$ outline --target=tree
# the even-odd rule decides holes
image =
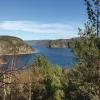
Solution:
[[[100,0],[84,0],[86,4],[87,8],[87,12],[89,21],[92,23],[93,27],[95,27],[96,31],[97,39],[100,34],[99,31],[100,33]]]
[[[85,28],[83,32],[80,28],[79,30],[80,40],[76,41],[75,48],[74,50],[76,55],[77,55],[79,59],[79,63],[77,68],[75,69],[77,70],[73,72],[74,75],[72,76],[79,75],[78,77],[74,78],[75,84],[77,87],[77,81],[79,82],[78,89],[79,90],[84,91],[82,92],[88,93],[89,97],[91,97],[91,99],[90,100],[93,98],[96,98],[96,100],[100,99],[100,38],[99,34],[100,24],[99,18],[100,12],[100,1],[98,0],[84,0],[87,8],[88,19],[89,19],[87,23],[85,24]],[[84,90],[85,87],[85,92]]]
[[[32,81],[33,79],[32,84],[32,99],[39,100],[62,100],[64,97],[64,93],[62,84],[63,78],[63,71],[61,67],[54,65],[56,66],[54,66],[48,62],[47,58],[44,56],[38,56],[33,63],[33,73],[32,77],[33,77]]]
[[[95,49],[97,49],[97,53],[98,55],[96,60],[97,62],[98,78],[98,85],[100,82],[100,0],[84,0],[86,4],[87,8],[88,18],[92,25],[92,26],[95,30],[97,38],[96,40],[96,44],[97,48]]]

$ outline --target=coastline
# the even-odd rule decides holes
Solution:
[[[21,55],[30,54],[37,53],[39,51],[35,49],[35,51],[27,52],[26,52],[14,53],[16,54],[12,53],[6,54],[0,54],[0,56],[5,56],[9,55],[7,56],[16,55]]]

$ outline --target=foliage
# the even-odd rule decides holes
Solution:
[[[33,66],[35,67],[46,68],[52,66],[48,61],[46,57],[47,56],[42,55],[38,55],[33,62]]]
[[[41,67],[38,66],[34,68],[34,65],[33,68],[33,73],[32,78],[33,76],[32,89],[32,100],[65,100],[98,100],[100,99],[98,89],[99,91],[99,85],[97,83],[97,79],[98,73],[96,71],[96,67],[86,67],[86,64],[82,63],[83,64],[77,64],[74,68],[69,70],[65,68],[62,68],[58,66],[45,67],[44,65],[44,69],[42,65]]]
[[[15,54],[28,53],[32,53],[34,50],[32,47],[19,38],[10,36],[0,36],[0,54],[4,55],[13,54],[11,55]]]
[[[59,66],[50,64],[45,56],[41,55],[43,56],[40,55],[34,60],[32,65],[32,69],[24,71],[21,71],[21,74],[17,73],[17,78],[13,79],[16,81],[14,82],[8,83],[11,85],[4,85],[5,87],[1,89],[0,87],[0,99],[1,99],[6,96],[7,100],[33,100],[100,100],[100,48],[98,44],[100,43],[99,30],[99,24],[98,26],[99,20],[99,5],[100,1],[98,0],[84,0],[86,4],[87,8],[88,18],[89,16],[89,23],[88,21],[86,25],[85,23],[85,28],[83,32],[81,29],[79,29],[80,41],[76,41],[75,44],[74,52],[78,58],[79,59],[79,63],[73,68],[71,69],[63,68]],[[5,76],[4,75],[1,71],[0,73],[0,77],[0,82],[3,82],[5,79],[2,77],[1,76]],[[4,91],[6,91],[6,95],[2,93],[4,93]],[[17,79],[19,76],[19,80]],[[2,84],[6,84],[5,82]],[[19,84],[17,83],[20,82]]]
[[[81,97],[87,96],[85,98],[85,100],[99,100],[100,98],[100,79],[99,81],[100,77],[100,53],[99,44],[98,46],[100,40],[99,33],[99,25],[98,27],[99,19],[99,7],[100,1],[98,0],[85,0],[86,5],[87,7],[87,11],[89,19],[89,20],[86,25],[85,23],[85,28],[83,32],[80,28],[79,30],[79,34],[80,34],[81,41],[76,41],[76,43],[74,51],[77,56],[78,56],[79,60],[79,62],[78,67],[75,68],[71,74],[72,74],[71,78],[75,80],[72,80],[72,84],[74,82],[75,85],[78,86],[78,89],[76,90],[80,91]]]
[[[82,64],[83,65],[78,65],[73,69],[72,70],[69,74],[69,75],[71,78],[69,82],[70,82],[68,88],[65,90],[70,90],[66,92],[68,92],[71,93],[66,96],[70,96],[70,98],[75,98],[72,100],[81,100],[79,99],[84,100],[99,100],[99,96],[98,93],[99,86],[96,84],[95,83],[97,80],[97,73],[92,68],[91,71],[85,66]],[[92,98],[97,98],[98,96],[98,99],[94,99]]]
[[[50,65],[44,56],[40,56],[36,59],[38,60],[35,60],[34,64],[35,66],[36,64],[35,69],[33,65],[33,81],[32,88],[33,86],[32,91],[32,98],[34,98],[36,100],[40,99],[41,100],[53,100],[51,99],[56,100],[61,100],[63,99],[60,99],[64,97],[64,93],[62,89],[61,79],[63,74],[62,72],[62,68],[58,66],[55,66],[55,68],[52,67],[53,65],[50,66]]]
[[[80,35],[81,41],[76,41],[75,45],[74,52],[79,59],[80,64],[81,63],[83,63],[88,67],[97,67],[97,60],[100,56],[100,52],[98,52],[98,48],[96,44],[97,43],[96,40],[97,38],[96,37],[94,28],[92,27],[90,23],[89,22],[86,26],[85,24],[85,29],[83,33],[81,29],[79,29],[79,33]]]
[[[87,8],[87,12],[89,21],[91,22],[94,27],[99,28],[100,26],[98,26],[99,22],[100,14],[100,0],[84,0]]]

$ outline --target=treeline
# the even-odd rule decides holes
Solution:
[[[32,95],[32,100],[99,100],[100,98],[99,92],[100,90],[100,86],[98,82],[98,73],[96,68],[91,66],[91,67],[86,66],[86,64],[81,63],[76,65],[73,69],[62,68],[59,66],[54,66],[50,64],[44,56],[40,56],[34,61],[33,66],[36,66],[34,67],[33,68],[33,76],[32,81],[33,79],[32,87],[32,91],[31,89]]]
[[[29,45],[26,43],[21,39],[16,37],[10,36],[0,36],[0,55],[13,55],[14,53],[19,54],[24,54],[31,53],[35,51],[35,49],[34,49]]]
[[[76,45],[74,45],[76,40],[81,40],[78,38],[74,38],[70,39],[64,39],[50,40],[35,40],[27,41],[25,42],[31,45],[35,45],[33,44],[38,45],[42,45],[49,48],[72,48]]]
[[[8,74],[6,72],[5,75],[5,79],[3,79],[4,84],[3,85],[5,86],[0,87],[0,96],[1,100],[10,100],[99,100],[100,98],[99,92],[100,90],[100,85],[98,82],[98,73],[96,68],[94,67],[86,67],[86,65],[84,64],[77,64],[73,69],[63,68],[59,66],[55,66],[49,63],[45,56],[38,56],[34,61],[32,67],[32,68],[25,70],[17,70]],[[9,78],[10,76],[10,80]]]

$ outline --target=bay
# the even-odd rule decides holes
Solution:
[[[73,67],[76,63],[76,58],[73,53],[71,48],[48,48],[42,45],[33,45],[33,48],[36,48],[38,52],[38,54],[42,54],[46,56],[50,63],[59,65],[63,67]]]
[[[49,62],[55,65],[55,64],[58,65],[62,66],[63,67],[73,67],[76,63],[76,59],[73,53],[72,54],[72,49],[70,48],[48,48],[42,45],[33,45],[32,47],[36,49],[36,52],[32,54],[26,54],[14,55],[16,56],[11,55],[1,56],[1,57],[5,62],[6,60],[6,64],[4,64],[0,65],[0,67],[4,68],[8,68],[12,66],[15,66],[13,65],[12,64],[12,60],[14,60],[14,63],[17,68],[24,68],[29,67],[32,63],[32,62],[36,57],[37,56],[41,54],[46,56]]]

